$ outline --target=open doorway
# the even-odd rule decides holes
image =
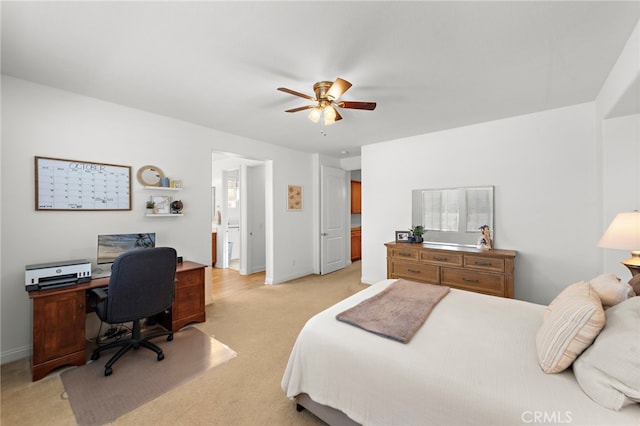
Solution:
[[[362,252],[361,247],[362,230],[361,229],[361,216],[362,212],[361,201],[361,169],[350,171],[350,221],[351,243],[351,261],[353,262],[361,259]]]
[[[232,153],[214,152],[212,156],[212,265],[217,268],[232,268],[245,275],[266,270],[266,246],[265,223],[266,217],[265,186],[266,182],[264,161],[246,158]]]

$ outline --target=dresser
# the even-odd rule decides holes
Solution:
[[[426,243],[420,244],[390,242],[385,244],[387,248],[387,278],[400,278],[439,285],[491,295],[509,298],[514,298],[514,263],[517,251],[495,249],[491,250],[460,246],[452,246]]]

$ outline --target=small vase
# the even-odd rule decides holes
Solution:
[[[423,237],[421,236],[414,236],[414,239],[416,243],[422,243],[423,241]]]

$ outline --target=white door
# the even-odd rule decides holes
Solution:
[[[265,207],[265,166],[262,164],[258,166],[247,167],[247,176],[245,188],[247,195],[247,247],[246,272],[249,274],[266,270],[266,244],[265,221],[266,216]]]
[[[346,171],[326,166],[321,166],[321,216],[320,220],[321,232],[321,249],[320,274],[326,274],[343,268],[347,265],[346,256],[346,208],[347,178]]]

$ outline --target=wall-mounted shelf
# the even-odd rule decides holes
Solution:
[[[155,192],[156,193],[151,195],[150,200],[155,202],[155,207],[165,207],[158,210],[163,212],[161,213],[149,213],[145,214],[145,217],[155,218],[162,217],[174,217],[183,216],[183,213],[170,213],[171,209],[170,206],[172,202],[172,197],[165,193],[172,192],[181,191],[183,187],[170,187],[150,186],[146,185],[142,188],[146,190]],[[164,192],[164,195],[159,194]]]

